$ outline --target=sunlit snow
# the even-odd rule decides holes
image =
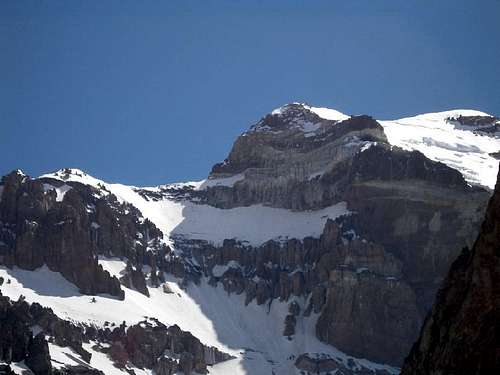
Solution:
[[[457,127],[445,119],[461,116],[490,116],[486,113],[470,110],[455,110],[443,112],[425,114],[396,120],[384,121],[379,121],[383,127],[390,143],[407,150],[418,150],[432,160],[443,162],[449,166],[460,171],[468,182],[485,186],[493,189],[495,185],[499,162],[489,154],[500,151],[500,139],[493,136],[481,135]]]

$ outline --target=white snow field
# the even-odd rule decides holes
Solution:
[[[423,114],[396,120],[384,121],[379,121],[383,127],[390,143],[407,150],[418,150],[432,160],[441,162],[461,172],[465,179],[472,184],[478,184],[493,189],[495,184],[499,165],[499,161],[488,154],[500,151],[500,135],[494,136],[480,135],[447,121],[448,118],[456,118],[460,116],[491,116],[483,112],[471,110],[453,110],[443,112]]]
[[[96,187],[103,186],[116,196],[121,201],[130,203],[140,210],[144,217],[152,221],[163,233],[167,242],[171,243],[170,239],[174,236],[190,239],[202,239],[218,245],[222,244],[224,239],[238,239],[251,245],[258,246],[271,239],[282,240],[289,238],[303,238],[309,236],[318,237],[322,232],[325,223],[328,218],[334,219],[348,213],[344,202],[320,210],[303,212],[295,212],[290,210],[257,205],[227,209],[221,209],[187,200],[177,200],[166,198],[159,201],[147,200],[137,192],[135,187],[118,184],[110,184],[90,176],[84,172],[73,168],[65,181],[76,181]],[[200,182],[177,184],[172,184],[171,187],[181,187],[189,185],[197,189],[216,184],[215,180],[205,180]],[[63,173],[59,171],[54,173],[41,176],[62,179]],[[159,191],[157,186],[156,188],[144,188],[153,191]]]
[[[125,300],[121,301],[106,295],[95,296],[96,303],[91,302],[93,297],[80,294],[77,288],[58,273],[51,271],[45,266],[35,271],[28,271],[15,268],[11,270],[1,266],[0,277],[10,281],[1,287],[2,293],[16,301],[22,294],[29,303],[37,302],[52,309],[61,318],[75,322],[80,322],[102,327],[106,321],[117,326],[124,321],[131,325],[152,316],[167,325],[177,324],[182,330],[189,331],[205,344],[216,347],[236,357],[232,360],[210,367],[210,373],[222,375],[255,374],[296,374],[293,357],[305,352],[326,353],[347,363],[348,356],[330,346],[320,342],[315,335],[315,316],[298,319],[294,338],[291,342],[282,335],[283,326],[275,322],[283,322],[288,312],[288,304],[277,301],[259,306],[254,302],[245,307],[244,296],[229,295],[220,287],[215,288],[202,282],[200,286],[192,285],[184,290],[179,287],[178,280],[167,276],[167,283],[173,293],[167,294],[163,292],[161,287],[153,288],[149,287],[150,298],[136,291],[123,287],[125,294]],[[74,365],[83,359],[69,349],[50,344],[50,349],[55,367],[60,367],[64,364]],[[113,366],[108,356],[91,349],[93,355],[90,365],[108,374],[127,374]],[[396,374],[397,370],[391,367],[379,365],[361,359],[356,362],[370,368],[384,368]],[[110,268],[117,271],[125,267],[125,263],[119,264],[117,259],[113,259]],[[303,306],[306,300],[296,299]],[[90,349],[92,345],[85,345],[85,349]],[[136,372],[143,375],[149,372]]]

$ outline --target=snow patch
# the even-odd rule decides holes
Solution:
[[[471,110],[454,110],[442,112],[425,114],[396,120],[379,121],[383,127],[390,143],[407,150],[416,150],[421,152],[431,160],[442,162],[459,171],[469,183],[483,185],[493,190],[498,170],[498,160],[488,154],[500,151],[500,138],[478,134],[468,130],[458,128],[446,119],[462,116],[491,116],[483,112]]]
[[[343,113],[336,110],[322,107],[313,107],[305,105],[303,106],[308,109],[312,112],[316,114],[320,117],[324,119],[335,121],[342,121],[346,120],[350,118],[350,116],[343,114]]]
[[[76,366],[80,365],[85,362],[77,358],[81,356],[68,347],[61,347],[50,342],[48,342],[48,345],[51,359],[52,367],[58,369],[60,369],[69,366]]]
[[[204,190],[210,187],[216,187],[222,186],[229,187],[233,187],[235,183],[244,179],[245,177],[244,173],[240,173],[230,177],[220,178],[210,178],[199,182],[194,184],[196,190]]]
[[[215,265],[212,269],[212,273],[214,277],[222,277],[227,270],[232,269],[236,269],[241,268],[240,264],[236,261],[232,260],[225,265]]]
[[[70,190],[72,189],[72,187],[68,185],[65,184],[58,187],[56,187],[50,184],[44,183],[43,186],[45,192],[52,190],[55,190],[56,194],[56,201],[58,202],[62,202],[66,193]]]
[[[115,276],[119,279],[125,274],[126,264],[124,261],[117,257],[113,257],[109,258],[104,256],[98,256],[98,264],[102,266],[105,271],[108,271],[111,276]]]

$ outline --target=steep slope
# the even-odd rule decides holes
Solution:
[[[406,360],[401,375],[424,374],[495,374],[500,368],[500,195],[500,174],[499,174],[494,194],[489,203],[485,218],[479,235],[471,250],[465,248],[453,264],[445,281],[438,294],[431,312],[426,319],[419,339]]]
[[[291,373],[295,371],[295,353],[320,352],[334,365],[355,372],[372,369],[394,371],[390,367],[377,365],[365,360],[358,360],[322,343],[314,337],[313,319],[298,323],[293,343],[282,335],[282,325],[288,313],[288,304],[276,301],[272,304],[245,303],[244,296],[228,296],[224,290],[207,284],[208,279],[201,279],[197,286],[191,282],[198,273],[187,274],[199,269],[195,262],[184,256],[185,247],[169,249],[153,223],[122,198],[127,195],[145,203],[150,202],[133,187],[117,186],[99,181],[77,170],[65,170],[51,178],[32,179],[16,171],[3,179],[2,202],[10,202],[3,211],[12,213],[12,221],[6,213],[2,222],[2,264],[0,275],[5,281],[0,290],[10,301],[24,300],[30,304],[38,303],[52,309],[57,316],[70,321],[82,330],[76,346],[86,349],[83,355],[67,344],[70,338],[65,330],[57,335],[43,327],[36,321],[27,320],[26,332],[42,332],[49,342],[48,349],[52,358],[52,370],[63,367],[70,373],[79,362],[109,374],[126,372],[147,373],[157,366],[154,362],[136,361],[133,348],[125,346],[125,351],[109,351],[110,342],[121,336],[122,325],[128,331],[142,322],[145,317],[153,317],[168,327],[179,326],[181,330],[191,332],[206,348],[237,357],[230,360],[222,355],[214,360],[211,350],[199,358],[192,347],[180,352],[186,357],[194,355],[195,362],[182,362],[177,353],[164,354],[173,364],[165,368],[203,368],[211,364],[216,373]],[[83,288],[79,281],[63,273],[66,264],[72,264],[75,272],[79,271],[79,263],[71,263],[71,249],[77,250],[63,233],[80,233],[86,251],[84,261],[92,264],[111,280],[120,280],[121,284],[117,298],[105,293],[91,297],[83,293],[94,295],[94,290]],[[73,207],[74,201],[86,208],[74,216],[58,216]],[[50,243],[51,254],[65,262],[60,263],[44,257],[46,243]],[[18,257],[24,253],[40,255],[41,269],[38,263],[24,262],[24,258],[35,261],[38,257]],[[7,356],[0,359],[18,363],[13,367],[23,368],[24,364],[15,362],[26,357],[24,355],[14,358]],[[26,216],[25,207],[38,207],[37,215]],[[193,204],[176,196],[169,203]],[[313,213],[316,223],[328,220],[324,212],[321,217]],[[177,211],[145,211],[177,216]],[[332,210],[334,217],[345,212],[345,208]],[[17,241],[28,235],[38,241]],[[286,210],[277,210],[288,215],[294,215]],[[54,216],[59,218],[55,221],[45,219]],[[184,233],[187,237],[200,233]],[[223,358],[227,363],[216,364]],[[88,280],[93,280],[92,274],[88,274]],[[60,343],[53,346],[50,340]],[[121,195],[115,196],[110,190]],[[30,225],[25,224],[30,217]]]
[[[436,113],[431,113],[390,121],[379,121],[382,125],[390,143],[408,150],[418,150],[432,160],[442,162],[460,171],[469,183],[483,185],[493,190],[496,181],[495,178],[498,168],[500,128],[500,120],[483,112],[470,110],[455,110]]]
[[[345,375],[359,373],[395,373],[395,367],[373,363],[399,365],[417,336],[420,324],[448,267],[463,244],[473,244],[490,192],[488,179],[475,181],[458,165],[456,170],[448,159],[438,162],[433,148],[450,148],[442,139],[431,147],[415,151],[390,134],[405,124],[379,122],[368,116],[347,116],[337,111],[295,103],[281,107],[263,118],[237,139],[227,159],[213,168],[208,180],[143,188],[105,182],[76,169],[65,169],[33,179],[17,171],[3,178],[0,189],[0,275],[7,281],[0,289],[12,302],[23,296],[27,303],[50,307],[55,315],[82,328],[84,333],[79,345],[92,355],[72,353],[63,339],[53,346],[54,334],[44,329],[54,369],[74,365],[73,357],[107,374],[128,372],[168,374],[176,369],[204,369],[217,374],[260,374],[327,373],[337,370]],[[446,130],[464,142],[476,142],[479,150],[461,153],[468,163],[484,170],[494,149],[500,149],[493,117],[453,113],[439,119],[439,128],[454,120],[460,123]],[[127,332],[147,347],[144,335],[158,325],[167,336],[174,326],[192,334],[195,345],[173,353],[158,339],[162,362],[146,360],[135,351]],[[415,137],[415,146],[425,142],[423,133]],[[121,344],[108,350],[114,339]]]

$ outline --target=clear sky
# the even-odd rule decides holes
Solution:
[[[237,135],[274,108],[288,102],[304,101],[316,106],[327,106],[349,114],[368,114],[381,119],[456,108],[473,108],[500,116],[500,0],[487,0],[243,1],[45,1],[1,0],[0,8],[0,175],[19,167],[32,176],[64,167],[77,167],[105,180],[138,185],[152,185],[169,182],[204,178],[213,164],[224,159]]]

